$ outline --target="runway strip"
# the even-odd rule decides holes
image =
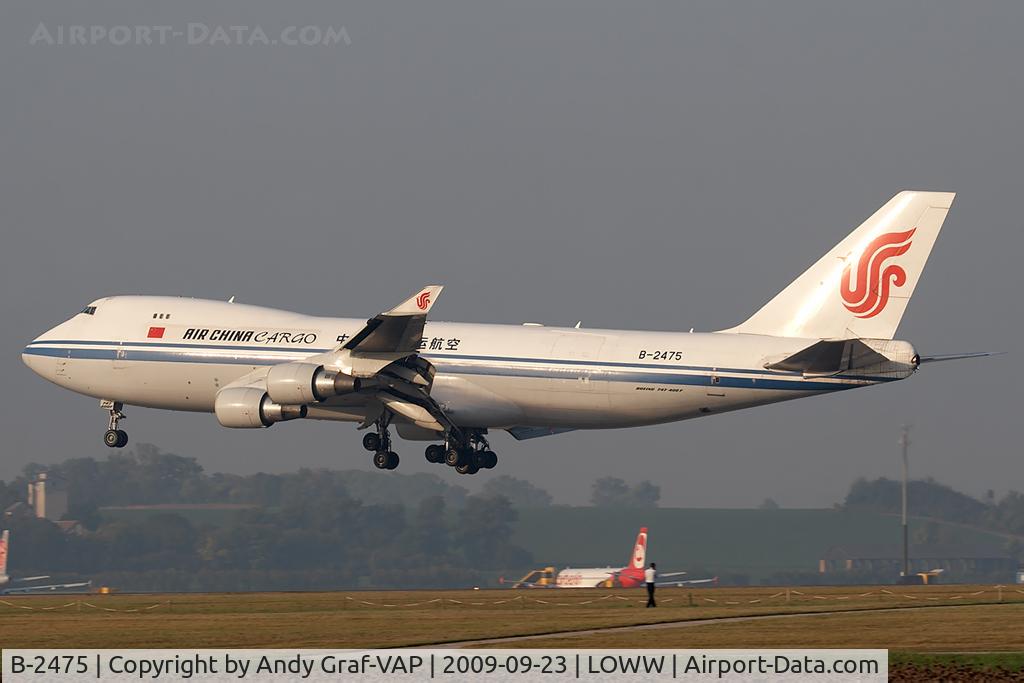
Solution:
[[[964,605],[920,605],[900,607],[852,609],[815,612],[807,612],[727,617],[718,617],[702,619],[687,619],[649,624],[595,628],[582,630],[558,631],[548,633],[437,643],[418,646],[423,648],[436,647],[457,648],[545,639],[555,637],[571,637],[622,632],[685,628],[691,628],[719,624],[779,619],[797,618],[866,613],[896,612],[926,609],[955,609],[965,607],[977,607],[978,603]]]

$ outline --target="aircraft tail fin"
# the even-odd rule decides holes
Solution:
[[[5,582],[7,578],[7,563],[9,539],[9,530],[4,530],[0,538],[0,582]]]
[[[901,320],[955,196],[949,192],[903,191],[896,195],[849,235],[742,324],[722,332],[809,338],[836,339],[861,338],[892,339]]]
[[[632,569],[644,569],[646,558],[648,531],[646,527],[642,527],[637,536],[631,558],[628,566]]]

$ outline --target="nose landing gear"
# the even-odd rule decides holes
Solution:
[[[111,448],[122,448],[128,444],[128,436],[126,432],[118,428],[120,420],[127,418],[122,411],[123,407],[123,403],[109,400],[102,400],[100,406],[109,412],[108,429],[104,435],[104,441],[105,445]]]

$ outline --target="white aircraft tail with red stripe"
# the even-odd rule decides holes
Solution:
[[[742,324],[722,332],[821,339],[893,338],[956,193],[904,191],[895,196],[848,236]]]
[[[9,530],[4,530],[0,538],[0,584],[8,583],[9,577],[7,574],[7,563],[9,539]]]
[[[642,527],[637,536],[628,568],[643,570],[645,566],[647,545],[648,531],[646,527]]]

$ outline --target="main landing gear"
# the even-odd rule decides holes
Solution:
[[[118,428],[120,420],[127,418],[122,411],[123,404],[120,402],[105,400],[101,402],[101,407],[109,411],[108,429],[104,435],[104,441],[105,445],[111,448],[122,448],[128,444],[128,436],[126,432]]]
[[[432,463],[449,465],[461,474],[474,474],[483,469],[493,469],[497,463],[497,456],[490,448],[489,444],[482,431],[476,430],[455,435],[448,433],[444,444],[432,444],[425,449],[426,460]],[[373,453],[373,465],[379,469],[393,470],[398,467],[400,460],[398,454],[393,451],[389,429],[391,414],[385,413],[376,422],[376,431],[367,433],[363,436],[362,444],[365,449]]]
[[[481,469],[491,469],[497,465],[497,455],[492,451],[482,432],[470,432],[467,438],[461,441],[449,435],[444,445],[432,444],[426,448],[425,455],[428,462],[435,463],[443,463],[454,468],[461,474],[475,474]]]
[[[373,458],[373,465],[379,469],[395,470],[398,466],[400,461],[398,454],[391,450],[391,439],[388,427],[390,422],[390,418],[386,413],[378,419],[376,425],[378,431],[366,433],[363,437],[362,444],[365,449],[374,453]]]

